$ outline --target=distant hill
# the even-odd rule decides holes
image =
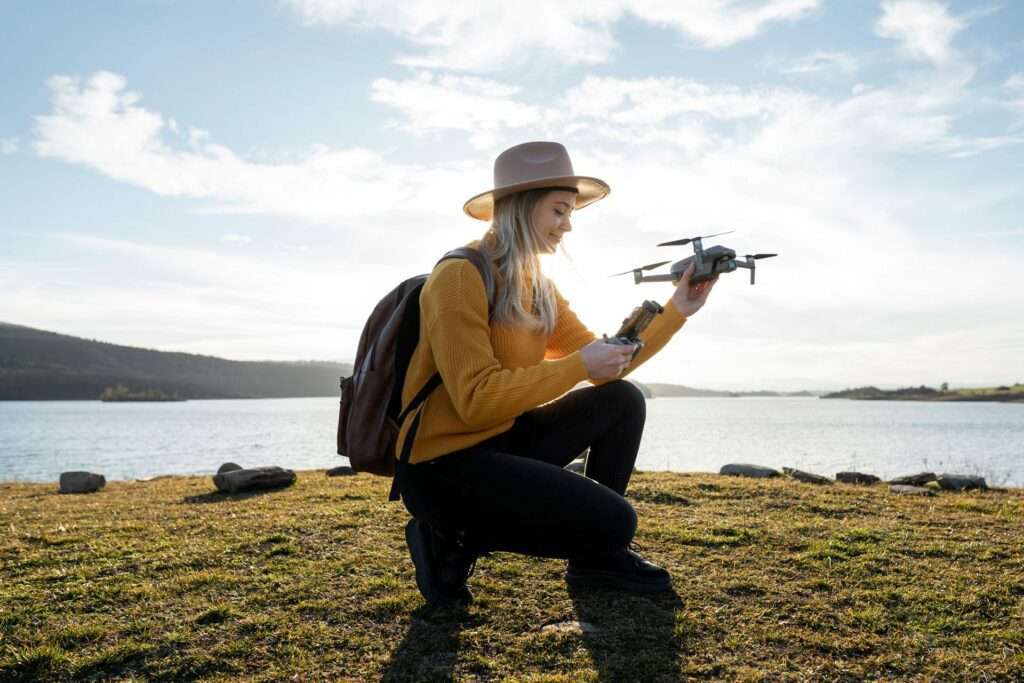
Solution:
[[[693,388],[688,386],[659,383],[645,383],[654,398],[661,397],[810,397],[818,395],[816,392],[806,391],[789,392],[767,391],[725,391]]]
[[[830,393],[821,397],[826,399],[887,400],[954,402],[997,402],[1024,403],[1024,384],[1018,383],[1011,386],[972,388],[965,388],[950,390],[945,389],[939,390],[925,386],[900,388],[893,390],[883,390],[873,386],[861,387]]]
[[[694,388],[682,385],[677,385],[661,383],[648,383],[646,385],[649,389],[654,397],[729,397],[733,395],[732,392],[701,389]]]
[[[154,391],[186,398],[276,398],[339,395],[339,376],[351,374],[351,364],[324,362],[268,362],[234,361],[211,356],[150,350],[84,339],[6,323],[0,323],[0,400],[97,399],[106,388],[122,385],[133,391]]]

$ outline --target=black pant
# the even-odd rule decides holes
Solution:
[[[520,415],[510,430],[475,446],[406,468],[403,501],[413,516],[437,529],[442,535],[463,537],[467,547],[477,552],[508,551],[540,556],[564,558],[597,556],[626,547],[634,536],[637,520],[634,508],[623,498],[636,458],[647,411],[642,393],[631,383],[620,380],[571,392],[560,399]],[[562,469],[589,446],[585,478]]]

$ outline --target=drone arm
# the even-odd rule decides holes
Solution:
[[[737,259],[734,262],[737,268],[747,268],[751,270],[750,277],[750,283],[751,285],[755,284],[755,262],[752,258],[748,258],[744,261]]]

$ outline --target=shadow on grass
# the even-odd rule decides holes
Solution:
[[[412,613],[410,627],[401,643],[394,651],[381,676],[381,681],[449,681],[453,679],[459,644],[458,631],[473,620],[469,613],[463,608],[441,608],[425,605]]]
[[[590,653],[600,681],[675,681],[683,678],[679,663],[684,640],[676,632],[677,614],[682,608],[682,602],[675,590],[643,595],[638,595],[603,589],[571,587],[568,590],[579,621],[592,625],[595,629],[583,631],[583,643]]]
[[[255,490],[232,493],[227,493],[218,491],[214,491],[207,493],[183,497],[183,503],[196,504],[221,503],[247,499],[264,495],[288,488],[288,486],[282,486],[271,489]]]

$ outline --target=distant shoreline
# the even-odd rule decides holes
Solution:
[[[822,399],[840,399],[878,401],[960,402],[979,402],[1024,403],[1024,385],[1018,384],[1011,387],[1005,386],[990,388],[952,390],[942,389],[938,390],[923,386],[892,390],[883,390],[872,386],[846,390],[823,395]]]

